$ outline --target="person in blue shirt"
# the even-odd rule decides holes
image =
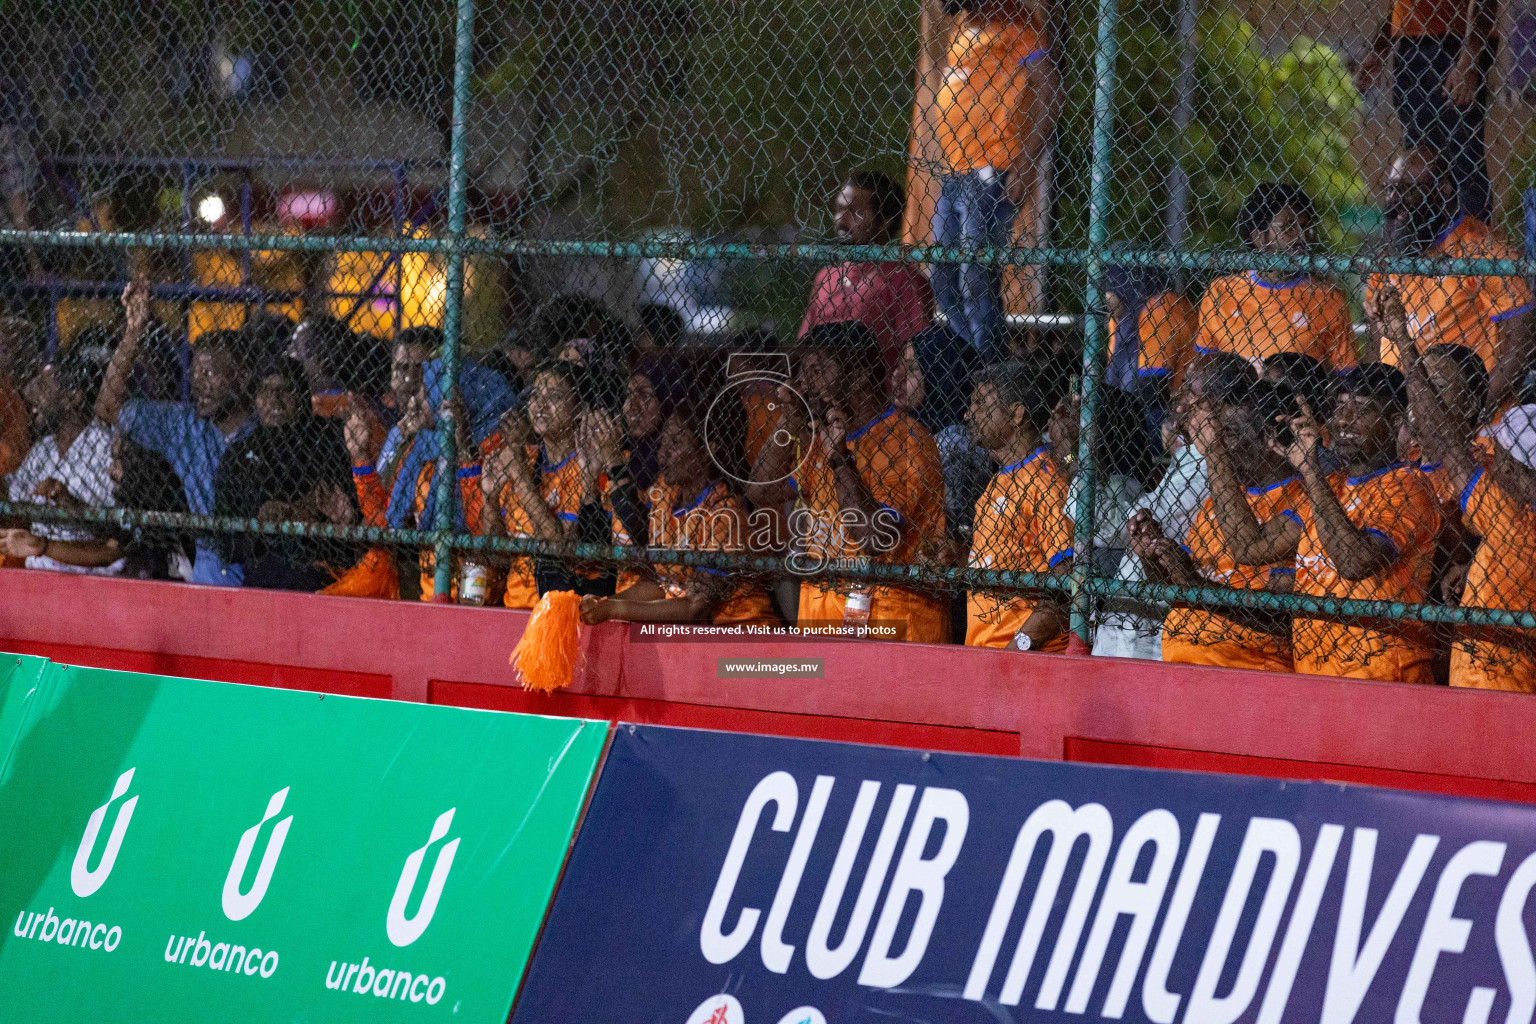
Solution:
[[[214,485],[220,460],[230,444],[249,435],[258,424],[254,409],[254,376],[247,362],[251,350],[244,335],[237,331],[216,331],[203,335],[193,347],[191,362],[191,402],[151,401],[129,397],[129,381],[150,316],[150,288],[147,280],[138,277],[126,287],[122,299],[127,316],[124,336],[109,364],[95,408],[97,418],[135,442],[167,459],[181,479],[190,513],[211,516],[214,504]],[[191,582],[210,585],[238,586],[242,583],[240,567],[224,565],[211,538],[198,539]]]

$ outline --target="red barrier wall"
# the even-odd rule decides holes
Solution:
[[[395,699],[962,751],[1341,781],[1536,803],[1536,767],[1527,738],[1536,734],[1536,700],[1528,696],[1086,658],[869,642],[676,643],[644,640],[615,622],[587,631],[583,667],[572,690],[550,695],[526,693],[515,686],[507,661],[526,616],[502,610],[217,589],[0,569],[0,648],[72,663]],[[825,679],[717,680],[717,657],[823,658]]]

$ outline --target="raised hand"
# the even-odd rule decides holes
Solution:
[[[1191,442],[1203,457],[1209,458],[1222,444],[1223,436],[1219,415],[1212,404],[1203,398],[1191,402],[1187,407],[1186,420]]]
[[[424,391],[419,391],[408,400],[399,423],[402,436],[407,439],[413,437],[431,422],[431,412]]]
[[[125,311],[127,333],[136,337],[141,334],[149,322],[151,291],[147,277],[142,272],[134,275],[126,286],[120,298]]]
[[[822,442],[824,450],[829,458],[845,455],[847,451],[846,441],[848,429],[848,415],[840,406],[832,405],[826,411],[823,418]]]
[[[1366,307],[1367,316],[1380,334],[1395,348],[1399,366],[1406,366],[1415,354],[1414,343],[1409,333],[1406,310],[1399,290],[1396,285],[1388,281],[1377,291],[1368,296]]]
[[[1272,439],[1269,443],[1272,450],[1286,458],[1299,471],[1315,466],[1323,435],[1323,429],[1306,400],[1298,398],[1301,414],[1288,420],[1291,436],[1290,444],[1283,445]]]
[[[25,529],[0,529],[0,553],[8,557],[20,559],[42,556],[48,547],[46,539],[35,535]]]
[[[802,437],[807,429],[806,409],[800,395],[787,384],[781,384],[778,388],[775,403],[777,407],[779,428],[795,438]]]
[[[578,427],[577,446],[582,455],[583,464],[601,471],[624,462],[622,449],[623,427],[619,416],[611,410],[600,408],[593,408],[584,414]]]
[[[1057,458],[1070,460],[1077,455],[1080,433],[1081,400],[1079,396],[1072,394],[1061,398],[1054,407],[1049,420],[1049,426],[1051,446]]]
[[[372,433],[368,418],[362,410],[361,403],[353,402],[344,426],[344,441],[353,465],[358,466],[372,465],[377,454],[372,451]]]

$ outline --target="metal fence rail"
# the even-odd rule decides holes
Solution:
[[[1341,73],[1335,51],[1293,39],[1282,55],[1263,53],[1241,5],[1189,1],[1125,9],[1115,0],[1040,4],[1059,41],[1065,103],[1054,152],[1057,228],[999,244],[939,245],[928,234],[877,242],[774,237],[742,211],[756,188],[773,216],[804,223],[813,190],[850,163],[908,168],[915,195],[923,164],[890,125],[907,128],[906,69],[932,60],[937,0],[850,9],[868,33],[921,31],[912,39],[876,40],[868,74],[830,68],[822,94],[807,98],[793,74],[816,55],[805,49],[820,4],[732,0],[709,12],[684,3],[578,4],[561,20],[538,4],[423,4],[402,35],[350,4],[282,5],[282,30],[310,40],[308,53],[280,56],[287,75],[331,80],[350,66],[358,96],[406,86],[367,79],[347,50],[385,38],[371,61],[448,70],[434,100],[374,137],[354,122],[301,153],[282,142],[283,130],[326,118],[284,108],[288,89],[261,77],[278,37],[230,17],[228,39],[189,15],[176,14],[169,53],[198,53],[187,40],[205,31],[219,68],[249,65],[248,80],[226,70],[220,89],[276,89],[242,145],[264,154],[257,159],[219,156],[220,128],[174,128],[111,159],[54,154],[78,172],[111,164],[108,189],[127,189],[129,174],[165,172],[183,179],[174,221],[100,224],[84,192],[73,196],[88,225],[0,223],[0,252],[172,254],[188,268],[195,253],[232,253],[243,260],[238,281],[154,283],[155,300],[241,304],[244,318],[279,302],[316,302],[317,290],[257,284],[250,269],[253,253],[332,261],[348,254],[385,256],[324,293],[354,299],[347,323],[393,273],[391,337],[405,320],[404,257],[420,257],[442,346],[435,355],[446,393],[456,393],[472,342],[471,290],[478,266],[525,269],[530,278],[644,261],[764,273],[756,287],[765,310],[821,267],[856,264],[980,267],[1050,278],[1027,310],[1011,309],[1013,324],[1083,331],[1076,392],[1081,404],[1072,513],[1075,551],[1094,552],[1104,474],[1100,431],[1106,405],[1120,400],[1105,379],[1114,328],[1109,311],[1111,267],[1211,275],[1255,272],[1327,276],[1418,275],[1536,278],[1536,257],[1396,253],[1342,242],[1342,211],[1360,199],[1357,168],[1320,141],[1340,189],[1317,205],[1329,239],[1314,252],[1253,251],[1197,224],[1236,203],[1210,183],[1212,134],[1220,83],[1258,62],[1275,75],[1250,127],[1265,177],[1302,178],[1312,157],[1273,142],[1286,131],[1278,94]],[[211,536],[286,536],[430,552],[435,594],[453,591],[456,554],[483,552],[624,565],[636,559],[625,545],[486,535],[464,528],[456,419],[445,402],[434,411],[433,521],[411,529],[114,508],[43,510],[27,500],[0,502],[0,515],[37,523],[101,524]],[[822,575],[843,585],[905,583],[950,595],[967,588],[1068,595],[1071,633],[1089,642],[1101,599],[1273,610],[1290,614],[1536,630],[1532,610],[1327,598],[1205,586],[1159,585],[1116,578],[1079,556],[1070,575],[958,566],[934,560],[829,566]],[[258,164],[280,169],[282,187],[342,194],[351,172],[384,170],[391,179],[388,203],[357,185],[353,213],[295,230],[273,230],[275,215],[255,216],[250,179],[240,186],[235,230],[200,229],[192,212],[195,173],[248,172]],[[649,547],[652,564],[730,569],[771,582],[781,564],[777,559]],[[37,35],[66,33],[70,18],[122,19],[109,0],[66,16],[19,4],[0,14]],[[111,298],[121,281],[56,275],[16,284],[20,295]],[[415,214],[402,167],[446,164],[446,189]],[[659,155],[661,169],[631,168],[631,183],[652,181],[656,196],[615,194],[615,166]],[[441,131],[446,162],[426,152],[388,151],[430,131]],[[611,35],[612,82],[605,87],[595,38]],[[520,131],[520,175],[495,170]],[[1177,75],[1146,63],[1161,46],[1180,63]],[[731,64],[736,45],[756,47],[756,65]],[[804,153],[820,146],[829,166],[806,171]],[[1299,3],[1291,13],[1303,28],[1322,15]],[[196,157],[165,154],[172,144],[209,149]],[[1134,165],[1151,151],[1167,158],[1151,170]],[[101,122],[141,117],[130,111],[102,111]],[[655,230],[681,219],[690,238]],[[776,130],[814,120],[806,137]],[[490,197],[499,188],[517,197],[499,208]],[[422,40],[453,40],[439,55]],[[643,136],[653,148],[625,154]],[[873,139],[843,138],[861,126]],[[1161,17],[1177,39],[1160,38]]]

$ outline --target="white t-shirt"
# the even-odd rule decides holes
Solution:
[[[1166,535],[1182,543],[1209,492],[1206,467],[1203,459],[1193,445],[1186,444],[1175,452],[1166,472],[1156,488],[1136,502],[1129,513],[1146,508],[1162,527]],[[1107,601],[1097,625],[1093,648],[1094,656],[1120,657],[1161,660],[1161,626],[1166,607],[1119,600]],[[1117,577],[1128,582],[1146,582],[1146,576],[1138,556],[1127,549],[1121,560]]]
[[[113,505],[113,487],[110,475],[113,430],[94,418],[65,451],[60,451],[55,435],[46,436],[34,444],[21,464],[9,478],[8,495],[12,503],[49,504],[32,493],[39,484],[50,478],[61,481],[71,495],[83,504],[99,508]],[[102,568],[84,568],[58,562],[51,558],[37,556],[26,559],[27,568],[114,576],[122,571],[123,560]],[[54,523],[34,523],[31,528],[35,534],[52,540],[77,541],[94,539],[93,531]]]

